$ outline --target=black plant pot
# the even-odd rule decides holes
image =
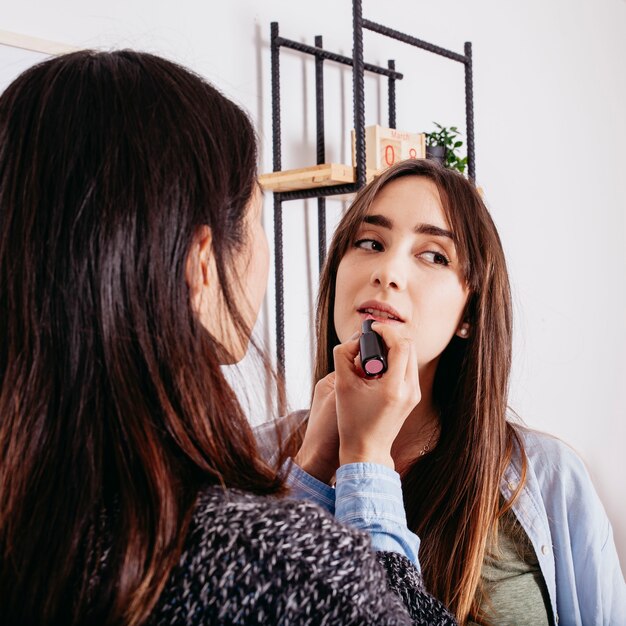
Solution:
[[[433,160],[443,165],[445,164],[446,154],[446,150],[445,146],[441,145],[434,146],[426,146],[426,159]]]

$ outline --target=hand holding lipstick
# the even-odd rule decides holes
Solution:
[[[330,483],[339,465],[354,462],[375,462],[394,467],[390,452],[391,446],[407,416],[421,398],[417,373],[417,355],[413,340],[402,335],[399,329],[367,320],[365,330],[384,344],[383,350],[367,349],[364,357],[363,334],[357,333],[347,342],[336,347],[334,353],[336,370],[316,383],[305,435],[300,449],[294,460],[301,467],[310,474],[323,482]],[[384,368],[370,372],[378,378],[367,378],[361,364],[370,359],[375,352],[384,355]],[[375,346],[371,336],[368,343]],[[337,390],[338,379],[341,383]]]
[[[387,357],[388,369],[384,376],[377,378],[364,378],[355,363],[360,349],[359,339],[352,339],[334,348],[336,408],[340,446],[339,452],[340,464],[355,462],[373,462],[395,467],[391,455],[391,447],[406,418],[421,399],[419,384],[417,352],[413,338],[401,335],[401,330],[391,325],[373,322],[371,329],[381,336],[388,350]]]
[[[335,387],[335,373],[332,372],[318,381],[315,387],[312,404],[303,441],[299,451],[294,460],[306,472],[325,483],[330,483],[339,465],[339,435],[337,421]]]

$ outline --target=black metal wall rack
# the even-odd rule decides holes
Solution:
[[[318,210],[318,232],[319,268],[323,265],[326,252],[326,207],[325,200],[327,196],[354,193],[366,184],[366,165],[364,87],[365,72],[387,77],[388,105],[388,126],[396,129],[396,81],[404,79],[404,75],[396,70],[394,60],[389,60],[386,67],[364,62],[363,31],[368,30],[463,64],[465,69],[465,98],[468,177],[475,182],[475,160],[472,65],[472,46],[470,42],[464,43],[464,55],[432,44],[364,18],[362,11],[362,0],[353,0],[353,56],[349,57],[323,49],[322,36],[315,36],[314,47],[279,36],[278,22],[271,22],[271,76],[273,147],[273,172],[282,172],[280,85],[280,51],[282,47],[315,57],[316,127],[317,165],[325,164],[324,99],[324,61],[330,61],[352,67],[355,140],[355,169],[349,182],[274,192],[274,238],[276,337],[277,370],[280,376],[284,376],[285,361],[284,316],[283,232],[282,205],[287,201],[317,198]],[[284,410],[284,399],[279,399],[279,410]]]

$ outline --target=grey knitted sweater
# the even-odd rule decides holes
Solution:
[[[408,559],[396,553],[372,553],[367,535],[339,524],[326,512],[308,502],[257,496],[239,491],[211,487],[200,493],[182,556],[157,604],[149,622],[153,626],[216,624],[323,625],[354,625],[455,624],[453,620],[440,603],[424,591],[420,575]]]

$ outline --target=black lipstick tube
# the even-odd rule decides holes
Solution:
[[[360,337],[360,351],[361,365],[364,371],[367,376],[373,376],[382,375],[387,369],[387,350],[381,337],[370,328],[374,320],[369,319],[362,322],[362,333]]]

